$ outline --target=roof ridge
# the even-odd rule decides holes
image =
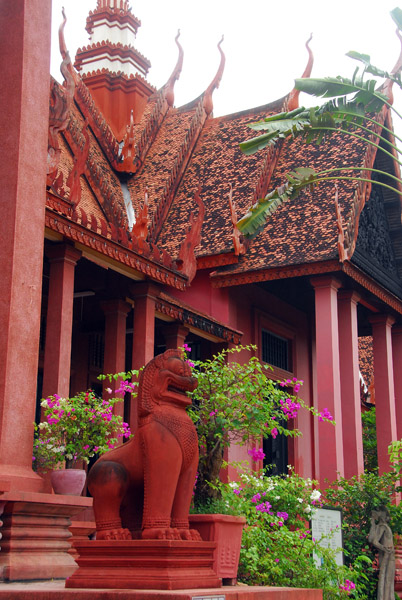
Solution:
[[[169,211],[180,180],[185,170],[188,163],[194,147],[208,117],[204,104],[202,96],[191,121],[185,137],[176,155],[174,163],[164,187],[162,194],[152,218],[149,234],[149,238],[154,241],[158,238],[164,221]]]
[[[127,227],[127,217],[119,202],[116,194],[105,177],[103,170],[95,159],[89,154],[85,166],[84,172],[88,180],[101,208],[110,222],[117,226],[122,226]],[[65,132],[67,140],[70,145],[77,147],[81,149],[83,146],[83,135],[78,120],[72,115],[70,119],[68,127]]]
[[[89,90],[80,76],[76,90],[75,99],[80,109],[88,120],[89,124],[108,159],[112,166],[115,168],[119,160],[119,144],[111,128],[107,122],[101,111],[97,106]]]

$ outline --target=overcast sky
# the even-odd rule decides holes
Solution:
[[[177,30],[181,29],[181,41],[184,51],[184,68],[175,89],[175,105],[179,106],[197,97],[208,85],[214,76],[219,64],[219,54],[216,46],[223,33],[225,37],[222,47],[226,56],[226,67],[220,88],[214,92],[214,115],[218,116],[261,105],[277,99],[292,89],[294,78],[301,76],[307,62],[307,54],[303,44],[313,32],[311,45],[315,58],[313,76],[342,75],[351,77],[356,63],[344,56],[347,51],[356,50],[371,55],[373,64],[390,71],[399,55],[400,47],[389,12],[397,5],[395,0],[338,0],[332,3],[315,0],[285,0],[281,2],[269,0],[204,0],[131,0],[132,12],[142,23],[136,38],[136,48],[152,62],[147,81],[159,88],[166,82],[177,60],[177,50],[174,41]],[[52,74],[59,79],[60,58],[58,48],[57,29],[61,19],[61,5],[65,6],[68,19],[65,32],[67,45],[73,58],[78,47],[88,43],[85,21],[89,11],[96,7],[96,0],[53,0],[53,21]],[[402,108],[402,101],[398,96],[395,105]]]

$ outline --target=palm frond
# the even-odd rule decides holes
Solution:
[[[296,198],[302,188],[314,184],[316,178],[316,174],[314,170],[310,168],[299,168],[294,171],[287,174],[288,182],[283,185],[276,188],[267,195],[252,206],[246,214],[237,223],[238,228],[245,237],[250,238],[258,234],[264,227],[268,218],[285,202],[290,200]]]
[[[352,79],[342,77],[338,77],[295,79],[295,85],[296,89],[313,96],[327,98],[332,98],[354,94],[353,100],[358,104],[362,104],[367,112],[379,112],[388,99],[383,93],[376,89],[377,81],[372,79],[364,81],[355,74]]]

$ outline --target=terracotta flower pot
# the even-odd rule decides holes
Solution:
[[[55,493],[65,495],[81,495],[86,481],[86,472],[81,469],[62,469],[58,470],[51,471],[51,482]]]
[[[242,534],[243,528],[246,521],[244,517],[221,514],[194,514],[189,516],[190,527],[197,530],[204,541],[213,541],[217,542],[217,547],[214,553],[214,570],[219,577],[223,579],[223,584],[230,585],[236,584],[238,566],[240,554]]]

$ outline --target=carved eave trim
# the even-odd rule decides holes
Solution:
[[[220,254],[199,256],[197,258],[197,270],[205,269],[214,268],[227,265],[236,264],[239,262],[239,256],[232,252],[228,252]]]
[[[237,285],[241,285],[273,280],[307,276],[338,271],[342,270],[342,266],[337,259],[324,262],[298,265],[281,266],[273,268],[263,269],[252,271],[248,271],[240,273],[227,273],[223,274],[218,272],[211,273],[211,283],[213,287],[225,287]]]
[[[182,307],[163,298],[156,298],[155,311],[160,318],[166,317],[170,320],[172,319],[179,322],[189,328],[192,332],[217,342],[222,341],[230,343],[239,344],[243,333],[239,331],[232,329],[197,312],[186,307]]]
[[[358,235],[360,214],[370,197],[372,184],[365,181],[360,181],[357,185],[351,205],[350,215],[347,222],[344,225],[344,247],[348,260],[352,257],[355,249]],[[371,179],[371,171],[366,170],[373,168],[378,149],[369,143],[367,146],[361,170],[361,176],[367,179]],[[388,110],[384,105],[376,120],[377,124],[373,127],[372,140],[375,144],[379,144],[379,138]]]
[[[45,227],[50,233],[49,237],[55,234],[62,236],[85,248],[90,253],[114,262],[116,270],[121,272],[125,270],[130,277],[129,269],[131,269],[141,274],[143,278],[149,278],[180,290],[185,290],[187,286],[187,279],[182,275],[129,248],[118,241],[119,230],[113,229],[110,235],[116,239],[110,239],[97,232],[95,227],[96,219],[89,217],[85,224],[76,222],[73,218],[74,213],[72,204],[68,201],[47,193],[46,202]],[[135,273],[131,273],[136,279]]]
[[[349,261],[345,261],[342,267],[343,272],[349,276],[363,287],[369,291],[388,306],[400,314],[402,314],[402,300],[399,299],[363,272]]]
[[[147,74],[151,66],[150,61],[132,46],[119,43],[113,43],[107,40],[101,41],[78,49],[75,58],[74,67],[79,71],[88,67],[97,57],[106,55],[111,62],[116,61],[131,63],[133,67],[143,71],[143,75]]]

